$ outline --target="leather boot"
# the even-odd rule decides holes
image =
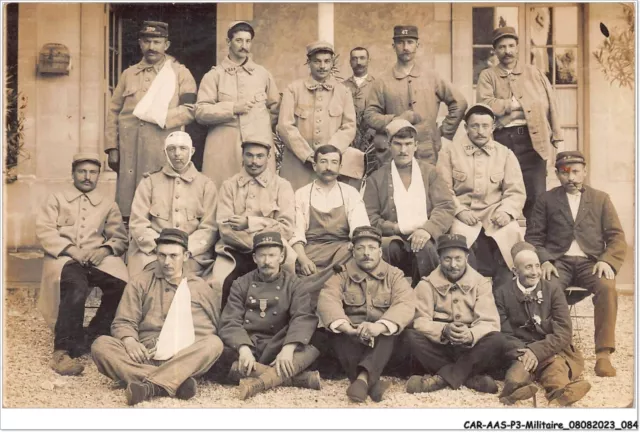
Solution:
[[[282,383],[282,386],[319,390],[321,389],[321,379],[319,373],[316,371],[305,371],[291,378],[285,378]],[[240,374],[239,369],[239,364],[236,360],[232,365],[228,375],[228,380],[233,383],[238,384],[245,377]],[[255,368],[249,376],[249,377],[256,378],[274,368],[256,362]]]
[[[282,385],[286,379],[278,375],[274,367],[269,367],[267,371],[261,374],[257,379],[251,378],[240,381],[239,395],[242,400],[249,398],[263,391]],[[302,350],[295,352],[293,356],[294,376],[299,374],[311,365],[320,354],[318,349],[311,345],[305,345]]]
[[[510,396],[514,391],[531,383],[532,381],[530,373],[526,371],[522,362],[518,360],[514,360],[505,375],[505,384],[503,390],[499,396],[500,398]]]

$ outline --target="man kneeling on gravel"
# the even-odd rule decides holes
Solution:
[[[438,238],[437,247],[440,264],[429,276],[422,279],[416,287],[416,314],[412,330],[405,331],[403,345],[408,346],[412,357],[430,374],[423,376],[414,375],[408,380],[406,388],[408,393],[431,392],[446,388],[459,389],[462,385],[483,393],[497,393],[498,389],[494,379],[485,374],[502,362],[506,338],[500,331],[500,318],[494,302],[491,282],[471,267],[467,262],[469,253],[466,238],[459,234],[445,234]]]
[[[199,277],[183,272],[183,267],[190,257],[187,233],[178,229],[164,228],[156,240],[157,261],[133,278],[126,287],[111,327],[111,336],[102,336],[95,341],[92,347],[92,356],[99,372],[126,385],[127,405],[133,405],[157,396],[170,396],[185,400],[190,399],[196,395],[197,389],[196,377],[203,375],[216,362],[223,350],[223,344],[217,333],[220,300],[215,297],[206,282]]]
[[[235,280],[232,284],[227,302],[222,315],[221,337],[227,347],[222,363],[237,359],[231,366],[230,382],[239,382],[239,399],[244,400],[264,391],[282,385],[290,385],[320,390],[320,377],[318,372],[304,372],[320,355],[318,337],[312,338],[317,327],[318,319],[313,313],[310,304],[310,297],[301,280],[294,274],[282,268],[286,255],[285,245],[279,232],[260,232],[253,237],[253,259],[258,268]]]

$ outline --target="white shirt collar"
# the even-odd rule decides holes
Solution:
[[[527,288],[522,285],[519,280],[520,279],[516,277],[516,283],[519,289],[526,295],[532,293],[536,288],[538,284],[534,285],[533,287]]]

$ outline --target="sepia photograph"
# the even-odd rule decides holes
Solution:
[[[374,408],[457,409],[426,428],[483,429],[487,424],[469,422],[472,409],[485,409],[498,419],[519,411],[541,420],[563,417],[562,428],[637,428],[636,177],[636,3],[613,2],[571,3],[377,2],[327,3],[3,2],[4,178],[2,185],[2,410],[26,418],[0,426],[36,423],[42,408],[232,408],[253,409]],[[312,424],[285,423],[293,428],[320,427],[334,420],[327,416]],[[521,422],[524,429],[548,429],[550,424]],[[80,428],[108,427],[86,417]],[[91,410],[108,418],[110,410]]]

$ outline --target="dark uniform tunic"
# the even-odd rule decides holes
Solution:
[[[308,294],[298,277],[282,269],[278,278],[271,282],[265,282],[258,270],[253,270],[233,282],[228,300],[223,312],[220,336],[225,344],[236,352],[241,345],[248,345],[260,363],[269,364],[274,360],[284,345],[292,343],[309,344],[318,322],[317,317],[312,313]]]
[[[582,373],[584,366],[583,355],[571,344],[572,336],[572,325],[566,299],[562,290],[545,280],[540,280],[537,286],[530,294],[526,295],[519,289],[515,280],[496,288],[495,301],[500,316],[502,333],[509,335],[511,349],[528,347],[536,356],[539,362],[535,371],[536,377],[547,390],[548,397],[553,398],[553,393],[563,388]]]

